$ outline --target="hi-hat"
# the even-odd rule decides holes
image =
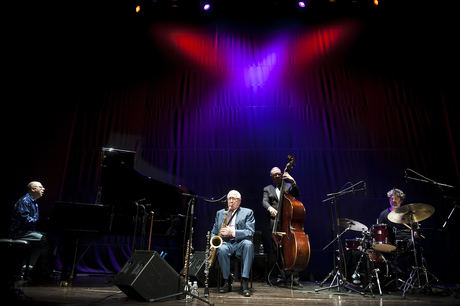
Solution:
[[[391,222],[395,223],[404,224],[410,224],[412,218],[412,222],[419,222],[428,218],[434,213],[435,209],[434,207],[428,204],[418,203],[411,204],[407,204],[395,209],[388,214],[388,218]]]
[[[339,221],[339,225],[340,227],[349,228],[350,230],[357,231],[367,231],[368,229],[369,228],[365,225],[357,221],[355,221],[351,219],[344,218],[340,218]]]

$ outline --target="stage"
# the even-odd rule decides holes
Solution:
[[[234,292],[219,295],[216,288],[210,288],[209,301],[217,305],[223,304],[228,305],[239,305],[243,304],[264,305],[306,304],[315,305],[411,305],[444,304],[449,305],[460,304],[458,288],[451,287],[447,290],[433,286],[431,294],[409,292],[404,299],[401,292],[384,292],[381,297],[374,289],[374,297],[369,291],[363,295],[343,289],[339,292],[335,289],[328,289],[317,292],[314,290],[320,288],[318,284],[310,282],[304,282],[302,288],[294,288],[273,286],[260,282],[254,282],[252,290],[253,295],[248,298],[238,293],[239,283],[234,282]],[[19,305],[139,305],[149,303],[139,301],[129,298],[112,283],[113,275],[97,275],[86,274],[78,275],[72,287],[61,287],[52,282],[46,285],[30,285],[20,287],[25,292]],[[186,304],[185,299],[176,300],[151,302],[151,304],[162,305],[169,305]],[[197,299],[187,304],[200,305],[208,305]],[[202,297],[204,288],[199,288],[199,293]]]

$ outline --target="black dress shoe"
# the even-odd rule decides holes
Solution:
[[[231,292],[231,285],[228,280],[225,280],[224,284],[223,286],[219,288],[219,293],[224,293]]]
[[[248,279],[244,278],[242,280],[242,292],[243,296],[248,297],[252,296],[251,295],[251,292],[248,287]]]

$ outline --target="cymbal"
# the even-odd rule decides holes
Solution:
[[[368,229],[369,228],[365,225],[357,221],[355,221],[351,219],[344,218],[340,218],[339,221],[339,225],[340,227],[349,228],[350,230],[357,231],[367,231]]]
[[[428,204],[420,203],[414,203],[412,204],[407,204],[395,209],[388,214],[388,218],[391,222],[395,223],[404,224],[410,224],[411,220],[411,215],[413,222],[418,222],[426,219],[430,217],[434,213],[435,209],[434,207]]]

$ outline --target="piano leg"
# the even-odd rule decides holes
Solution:
[[[74,279],[77,260],[77,255],[79,242],[79,238],[71,234],[63,236],[62,255],[62,268],[60,280],[59,285],[62,287],[67,287],[71,286]]]

